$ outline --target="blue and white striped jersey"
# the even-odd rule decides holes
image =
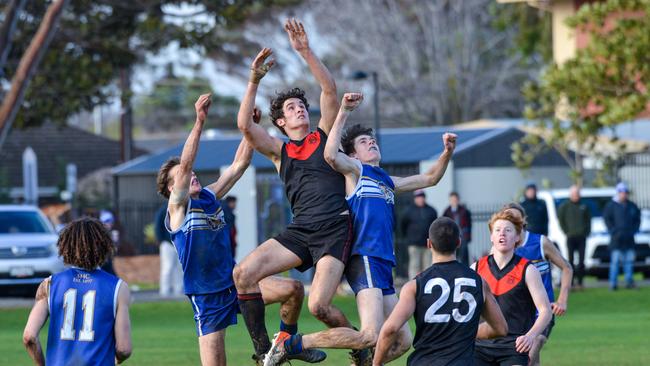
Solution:
[[[554,302],[554,296],[552,280],[550,263],[546,260],[543,248],[543,235],[526,231],[526,235],[523,245],[515,249],[515,254],[529,260],[539,271],[550,302]]]

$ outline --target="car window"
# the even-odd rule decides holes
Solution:
[[[50,233],[50,229],[38,213],[27,211],[8,211],[4,212],[0,212],[0,234],[25,233]]]
[[[589,208],[592,218],[597,217],[602,217],[602,213],[605,206],[608,202],[612,200],[612,197],[581,197],[581,203],[584,203]],[[562,198],[560,199],[555,199],[555,205],[559,208],[562,204],[568,200],[568,198]]]

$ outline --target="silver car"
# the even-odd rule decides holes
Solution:
[[[64,264],[59,256],[56,244],[58,236],[50,223],[37,207],[20,205],[0,205],[0,286],[17,285],[36,285],[49,276],[64,269]]]

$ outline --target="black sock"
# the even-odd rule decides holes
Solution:
[[[240,310],[245,322],[247,328],[253,342],[256,354],[261,355],[267,353],[271,346],[265,324],[265,308],[261,293],[251,293],[247,294],[238,294],[238,299]]]

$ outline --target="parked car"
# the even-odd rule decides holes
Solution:
[[[47,277],[64,269],[64,264],[59,256],[56,244],[58,236],[50,223],[44,215],[37,207],[22,205],[0,205],[0,286],[29,286],[34,287]]]
[[[586,241],[585,258],[585,269],[587,274],[595,275],[601,278],[607,278],[610,261],[609,245],[610,239],[602,214],[604,207],[616,194],[615,188],[582,188],[581,193],[581,199],[589,208],[592,216],[591,233]],[[569,189],[564,189],[538,191],[538,198],[544,200],[547,206],[549,219],[549,239],[559,247],[563,255],[568,259],[568,249],[566,243],[566,237],[560,226],[557,214],[559,206],[569,199]],[[636,258],[634,264],[635,271],[643,272],[646,277],[650,277],[650,210],[642,210],[641,225],[639,232],[635,234],[636,248]]]

